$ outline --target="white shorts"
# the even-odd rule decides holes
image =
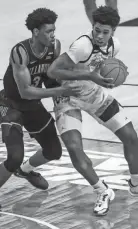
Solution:
[[[72,130],[78,130],[81,134],[82,124],[81,120],[78,119],[74,117],[70,116],[65,113],[61,113],[59,117],[56,120],[57,129],[58,129],[60,135],[61,135],[66,132]]]
[[[85,111],[88,113],[94,118],[101,124],[110,130],[114,133],[121,128],[130,122],[132,121],[127,117],[123,108],[118,104],[116,100],[114,100],[112,104],[110,104],[108,108],[101,114],[98,111],[94,114],[89,111],[91,110]],[[81,134],[82,124],[81,120],[74,116],[75,117],[70,116],[65,112],[61,112],[59,116],[56,119],[56,124],[60,135],[61,135],[66,132],[72,130],[78,130]],[[98,118],[98,114],[100,114],[99,116]],[[80,112],[81,114],[81,111]]]

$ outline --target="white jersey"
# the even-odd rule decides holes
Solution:
[[[70,58],[76,64],[76,68],[80,68],[81,67],[82,69],[86,67],[91,71],[93,71],[97,64],[98,63],[110,57],[115,57],[119,50],[120,45],[118,39],[114,37],[111,38],[108,43],[105,47],[100,47],[94,44],[93,41],[92,32],[90,33],[82,36],[75,41],[70,47],[67,53]],[[108,99],[107,105],[108,105],[112,102],[113,98],[112,97],[108,95],[107,91],[104,90],[104,88],[98,85],[91,81],[79,80],[81,81],[74,80],[76,81],[63,81],[63,84],[73,83],[72,84],[80,85],[82,88],[81,92],[79,96],[75,98],[71,97],[64,97],[58,98],[58,100],[55,106],[55,111],[62,109],[62,111],[66,111],[72,109],[71,102],[71,100],[77,100],[78,107],[82,108],[81,109],[85,110],[85,106],[84,109],[82,104],[91,104],[91,109],[93,109],[93,113],[94,113],[102,106],[104,102]]]

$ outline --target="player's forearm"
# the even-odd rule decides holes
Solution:
[[[55,96],[59,96],[63,94],[64,93],[64,89],[61,87],[54,88],[50,89],[40,88],[36,88],[31,86],[29,87],[28,87],[25,89],[24,90],[21,95],[21,96],[23,99],[34,100],[40,99],[47,98]]]
[[[118,10],[117,5],[117,0],[105,0],[106,6],[110,7],[116,10]],[[84,0],[84,1],[85,1],[86,0]]]
[[[83,3],[85,8],[86,14],[91,23],[93,23],[92,15],[93,11],[95,11],[97,7],[96,4],[96,0],[83,0]]]
[[[52,70],[48,72],[49,79],[50,78],[60,80],[92,80],[92,77],[96,77],[97,75],[97,73],[93,71],[94,72],[91,72],[87,70],[75,70],[59,69],[55,69],[57,70]]]

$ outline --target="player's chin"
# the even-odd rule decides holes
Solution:
[[[106,43],[102,42],[98,44],[99,47],[103,47],[106,46]]]
[[[96,44],[100,47],[102,47],[106,45],[106,43],[104,42],[96,41]]]
[[[55,40],[53,40],[50,42],[53,46],[55,44]]]
[[[54,45],[55,45],[55,41],[51,41],[45,46],[50,47]]]
[[[50,47],[50,46],[55,44],[55,39],[54,41],[50,41],[45,43],[45,46]]]

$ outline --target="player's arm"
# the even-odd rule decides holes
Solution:
[[[83,0],[83,2],[86,14],[88,18],[91,23],[92,25],[93,23],[92,13],[97,9],[96,3],[96,0]]]
[[[83,44],[82,40],[76,40],[78,41],[74,42],[67,53],[64,53],[57,58],[52,64],[48,70],[48,73],[47,73],[50,78],[60,80],[91,80],[96,83],[102,86],[107,87],[113,87],[113,85],[111,83],[112,79],[106,79],[99,75],[99,73],[97,73],[97,71],[90,72],[89,68],[82,68],[80,69],[75,66],[81,61],[87,60],[91,53],[90,47],[89,44],[85,46],[81,45]],[[87,38],[84,38],[83,41],[86,41]]]
[[[54,79],[61,80],[90,80],[91,74],[92,74],[89,70],[89,68],[80,68],[82,69],[77,68],[77,64],[81,61],[83,61],[87,59],[91,53],[90,47],[86,47],[88,41],[88,46],[90,41],[86,40],[89,38],[84,37],[74,42],[69,49],[70,50],[66,53],[64,53],[57,58],[51,65],[49,68],[47,73],[49,77]],[[83,41],[85,45],[85,41],[86,42],[86,46],[83,47]],[[88,53],[87,54],[87,49],[89,49]],[[97,73],[92,73],[94,74],[96,74]]]
[[[88,18],[91,23],[92,25],[93,23],[92,13],[97,9],[96,3],[96,0],[83,0],[83,2],[86,14]],[[117,5],[117,0],[105,0],[106,6],[110,7],[116,10],[118,10]]]
[[[105,0],[106,4],[106,6],[110,7],[116,10],[118,10],[117,5],[117,0]]]
[[[47,78],[47,71],[46,73],[46,78],[43,79],[43,83],[46,88],[48,88],[46,87],[50,88],[58,87],[62,84],[58,82],[54,79],[50,79],[48,76]],[[61,44],[59,40],[57,39],[55,40],[54,51],[54,59],[55,59],[60,55],[61,49]]]
[[[69,91],[66,88],[60,87],[49,89],[42,88],[38,88],[31,86],[31,78],[30,73],[27,67],[27,60],[28,62],[26,51],[20,46],[21,47],[16,47],[12,50],[11,59],[11,63],[12,65],[14,78],[18,88],[20,94],[22,99],[26,99],[31,100],[45,98],[50,97],[63,95],[67,93],[68,95]]]
[[[52,64],[48,70],[48,73],[47,73],[50,78],[60,80],[90,80],[91,73],[90,72],[90,71],[79,70],[78,68],[76,71],[76,66],[75,64],[70,58],[67,53],[64,53],[58,57]]]

